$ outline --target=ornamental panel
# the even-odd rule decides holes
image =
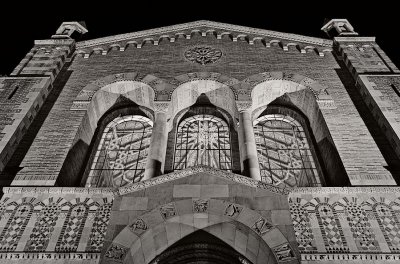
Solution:
[[[203,65],[214,63],[219,60],[222,56],[223,52],[219,49],[214,48],[209,46],[195,46],[185,51],[184,56],[187,60],[191,62],[196,63]]]

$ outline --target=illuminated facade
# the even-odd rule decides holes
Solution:
[[[346,19],[332,19],[322,29],[331,39],[317,38],[207,21],[201,21],[78,42],[71,37],[88,31],[78,22],[65,22],[50,39],[36,40],[33,48],[9,76],[0,78],[0,171],[3,194],[0,203],[0,263],[43,263],[46,259],[56,263],[150,263],[154,264],[221,263],[255,264],[262,263],[397,263],[400,259],[400,193],[397,186],[400,180],[400,72],[375,42],[375,38],[359,36]]]

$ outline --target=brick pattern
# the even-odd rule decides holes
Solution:
[[[112,51],[106,56],[94,54],[88,59],[76,57],[69,68],[72,73],[58,99],[21,165],[23,169],[18,173],[15,184],[20,183],[24,179],[29,180],[34,184],[54,185],[68,154],[78,152],[75,156],[83,158],[87,153],[85,152],[90,140],[78,138],[88,133],[82,128],[78,129],[85,115],[83,111],[69,111],[73,102],[83,88],[90,83],[109,75],[125,72],[135,72],[139,70],[143,75],[150,74],[173,84],[174,77],[191,72],[215,72],[240,80],[261,72],[279,70],[284,72],[301,74],[317,81],[329,91],[329,95],[334,101],[337,108],[321,110],[333,143],[336,148],[351,182],[356,185],[369,184],[378,180],[391,184],[391,178],[381,165],[384,160],[374,144],[367,128],[360,118],[335,70],[338,66],[332,54],[328,54],[324,57],[286,52],[272,47],[268,49],[256,43],[252,45],[239,42],[233,43],[229,40],[217,40],[211,36],[204,37],[195,35],[189,39],[180,39],[173,43],[166,42],[156,46],[144,46],[140,49],[126,49],[123,54],[118,51]],[[227,52],[218,62],[204,66],[186,61],[183,55],[185,49],[193,44],[214,46]],[[377,164],[368,170],[374,173],[365,171],[365,164]],[[355,150],[353,143],[364,147]],[[80,170],[73,170],[70,174],[78,174]],[[160,90],[158,94],[162,97],[165,90]],[[37,164],[41,164],[38,169]]]
[[[50,83],[48,78],[0,78],[0,159],[0,171],[2,171],[11,157],[21,139],[26,133],[34,118],[37,114],[49,92]]]
[[[73,190],[53,189],[49,192],[41,189],[33,193],[29,190],[21,195],[22,189],[18,187],[20,194],[6,193],[0,201],[2,212],[0,220],[0,252],[30,252],[30,254],[44,252],[69,253],[99,253],[102,249],[108,222],[110,218],[110,212],[113,200],[113,196],[112,192],[100,192],[100,194],[90,194],[83,189],[76,190],[75,194]]]
[[[369,73],[385,73],[392,72],[392,69],[388,67],[388,66],[381,56],[377,51],[375,42],[368,41],[351,41],[354,39],[344,39],[339,40],[334,43],[335,50],[342,56],[349,70],[353,75],[356,79],[360,74]]]
[[[360,81],[359,88],[364,100],[372,114],[378,123],[381,129],[392,146],[399,158],[400,156],[400,106],[399,108],[400,101],[400,97],[397,90],[400,89],[400,76],[378,76],[368,75],[360,77]]]
[[[70,39],[50,39],[48,40],[36,40],[35,45],[25,57],[14,70],[11,74],[11,76],[22,76],[26,75],[30,76],[34,75],[39,76],[49,76],[53,80],[54,80],[64,65],[66,59],[70,54],[74,47],[74,40]]]
[[[358,253],[374,255],[379,254],[398,254],[399,234],[399,225],[397,217],[399,206],[399,188],[395,187],[393,188],[371,188],[367,190],[366,188],[337,188],[331,191],[326,188],[299,188],[293,191],[289,196],[289,202],[291,209],[292,217],[295,230],[307,230],[314,238],[316,245],[316,251],[311,252],[305,247],[298,247],[303,256],[311,256],[311,254],[329,254],[346,255],[349,253]],[[295,220],[300,218],[305,218],[312,224],[308,226],[306,221],[300,222]],[[304,236],[296,235],[298,242],[302,245]],[[312,223],[316,220],[322,224],[317,228]],[[303,211],[298,210],[298,204],[302,204],[304,209]],[[333,220],[326,222],[326,216]],[[320,246],[325,243],[325,247]],[[340,234],[336,235],[335,232]]]

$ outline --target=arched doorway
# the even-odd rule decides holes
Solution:
[[[202,230],[198,230],[179,241],[167,249],[153,260],[151,264],[201,264],[205,263],[226,264],[251,264],[251,262],[246,258],[230,246],[220,239]]]

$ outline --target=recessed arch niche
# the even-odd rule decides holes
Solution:
[[[85,86],[77,96],[75,102],[80,102],[85,104],[83,117],[71,147],[63,164],[57,184],[61,186],[70,186],[79,185],[82,175],[85,170],[85,164],[88,160],[88,152],[90,148],[95,142],[94,135],[101,133],[98,129],[103,118],[114,111],[118,111],[125,108],[132,108],[134,111],[130,114],[136,114],[138,111],[142,115],[154,121],[153,114],[155,93],[153,88],[141,79],[137,79],[137,73],[130,73],[132,74],[111,75],[97,80]],[[151,78],[147,76],[142,79]]]
[[[317,82],[309,78],[299,75],[290,75],[279,72],[277,73],[263,73],[249,77],[244,83],[251,86],[252,114],[253,121],[259,117],[269,106],[280,106],[295,109],[304,115],[309,125],[310,131],[315,139],[316,143],[315,145],[318,149],[326,169],[325,180],[326,184],[330,186],[348,186],[349,180],[324,118],[319,103],[322,100],[331,100],[326,88],[321,85]]]

